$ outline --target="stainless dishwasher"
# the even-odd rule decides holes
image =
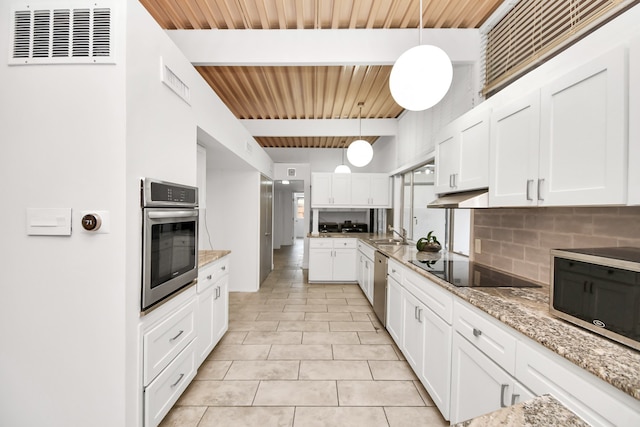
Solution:
[[[373,308],[376,315],[382,324],[386,327],[386,296],[387,274],[387,267],[388,257],[379,251],[375,251],[374,274],[373,304]]]

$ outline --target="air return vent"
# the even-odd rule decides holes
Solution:
[[[296,175],[296,169],[294,168],[287,168],[287,177],[295,177]]]
[[[12,37],[12,51],[9,58],[9,64],[18,65],[68,63],[114,63],[112,48],[112,39],[113,23],[112,8],[97,2],[84,2],[86,6],[76,2],[70,7],[59,2],[47,2],[36,4],[28,4],[12,11],[11,33]]]

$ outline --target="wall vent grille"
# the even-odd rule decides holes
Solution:
[[[98,7],[97,3],[92,2],[85,7],[56,7],[52,8],[50,4],[36,5],[27,5],[20,9],[13,9],[11,26],[12,49],[8,63],[14,65],[80,63],[114,63],[112,44],[113,18],[112,7]]]
[[[296,169],[294,168],[288,168],[287,171],[287,176],[290,177],[295,177],[296,175]]]
[[[162,72],[161,79],[163,83],[167,86],[177,95],[190,105],[190,90],[189,86],[185,83],[164,63],[164,59],[161,59],[162,67]]]

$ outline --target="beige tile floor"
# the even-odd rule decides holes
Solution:
[[[311,427],[319,426],[414,427],[448,426],[383,326],[378,321],[368,301],[356,284],[308,284],[302,268],[302,241],[298,240],[293,246],[274,251],[274,268],[257,293],[230,293],[229,330],[199,369],[195,379],[162,422],[161,427],[249,427],[254,426]]]

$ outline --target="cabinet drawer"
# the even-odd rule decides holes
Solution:
[[[402,284],[403,282],[403,272],[405,268],[395,261],[389,258],[388,263],[388,276],[389,276],[395,279],[398,283]]]
[[[410,270],[404,272],[404,279],[402,283],[404,287],[418,298],[419,300],[450,325],[452,324],[453,312],[453,295],[428,279]]]
[[[144,391],[145,417],[145,427],[154,427],[158,425],[174,404],[195,376],[196,372],[195,359],[194,342],[192,341],[169,365]]]
[[[329,238],[311,238],[309,244],[310,248],[333,248],[333,239]]]
[[[375,256],[376,249],[361,241],[357,242],[358,249],[364,255],[371,260],[373,260]]]
[[[337,239],[332,239],[333,241],[333,247],[337,249],[340,248],[353,248],[353,249],[357,248],[357,239],[351,238],[335,238]]]
[[[197,332],[196,327],[196,317],[195,313],[196,301],[193,300],[169,316],[144,334],[143,339],[144,377],[144,385],[148,385],[196,336]]]
[[[199,293],[209,288],[218,280],[226,274],[228,274],[229,268],[229,257],[226,256],[209,264],[200,269],[198,273],[197,292]]]
[[[486,315],[482,313],[477,312],[477,309],[472,308],[462,302],[456,301],[454,305],[454,329],[504,369],[512,375],[515,375],[516,338],[504,330],[504,326],[500,326]]]

